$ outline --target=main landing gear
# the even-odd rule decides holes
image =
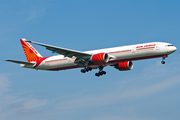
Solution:
[[[162,59],[161,63],[164,64],[165,64],[165,60],[164,62],[165,58],[169,57],[166,55],[162,57]]]
[[[93,68],[89,67],[88,68],[89,60],[85,60],[84,63],[85,61],[84,65],[84,69],[81,69],[81,72],[84,73],[91,71],[93,70],[91,69]]]
[[[106,71],[103,71],[103,68],[105,67],[101,66],[99,68],[99,72],[98,73],[94,73],[96,74],[94,75],[98,77],[106,74]],[[90,67],[86,67],[83,69],[81,69],[81,72],[84,73],[91,71],[92,71],[92,68]]]
[[[94,76],[97,76],[98,77],[106,74],[106,71],[103,71],[103,66],[100,66],[99,68],[99,72],[94,74],[96,75]]]
[[[86,67],[83,69],[81,69],[81,72],[84,73],[91,71],[93,69],[90,67]]]
[[[96,74],[94,75],[98,77],[106,74],[106,71],[100,71],[98,73],[94,73]]]

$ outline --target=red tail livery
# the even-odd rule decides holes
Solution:
[[[22,45],[26,58],[28,62],[31,62],[36,61],[41,58],[43,57],[28,43],[25,39],[20,39],[20,41]]]

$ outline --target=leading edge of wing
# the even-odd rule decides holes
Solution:
[[[64,55],[66,57],[74,57],[72,56],[79,57],[89,57],[92,55],[90,54],[89,54],[82,52],[74,50],[63,48],[50,45],[39,43],[31,41],[27,41],[27,42],[35,44],[46,47],[46,49],[47,49],[53,52],[54,54],[54,52],[57,53]]]

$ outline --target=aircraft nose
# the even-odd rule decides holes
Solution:
[[[177,49],[174,45],[174,51],[178,50]]]
[[[174,52],[178,49],[174,46],[172,46],[168,48],[169,55],[170,54],[174,53]]]
[[[175,52],[177,49],[174,45],[171,50],[173,52]]]

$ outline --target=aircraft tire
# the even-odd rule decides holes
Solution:
[[[83,69],[81,69],[81,72],[83,73],[87,72]]]
[[[99,73],[95,73],[95,76],[99,77],[101,75]]]

